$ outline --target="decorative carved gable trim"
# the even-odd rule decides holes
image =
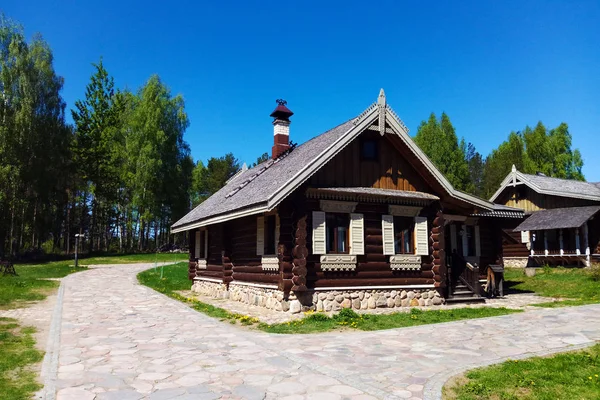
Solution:
[[[320,200],[320,209],[325,212],[334,213],[353,213],[357,204],[356,202],[330,201],[332,200]]]

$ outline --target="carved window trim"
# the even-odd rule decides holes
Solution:
[[[196,262],[196,269],[199,270],[206,270],[207,268],[207,260],[205,259],[198,259]]]
[[[356,270],[357,264],[357,255],[337,255],[331,254],[329,255],[324,255],[320,256],[321,269],[324,271],[352,271]]]
[[[401,270],[405,271],[406,270],[417,271],[421,270],[421,255],[408,255],[402,254],[400,255],[396,255],[390,256],[390,268],[393,270]]]
[[[422,207],[409,206],[401,205],[388,205],[388,213],[393,216],[415,217],[418,216],[422,208]]]
[[[263,270],[266,271],[279,271],[279,260],[278,256],[274,255],[263,255],[261,259],[261,265]]]
[[[328,213],[349,213],[347,214],[353,213],[356,207],[357,203],[358,202],[331,201],[333,200],[320,200],[320,207],[321,211]]]

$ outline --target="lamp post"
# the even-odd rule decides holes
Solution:
[[[75,234],[75,268],[79,267],[78,266],[78,246],[79,238],[85,236],[82,234]]]

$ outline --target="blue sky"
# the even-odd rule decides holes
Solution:
[[[272,128],[270,116],[277,98],[285,98],[292,111],[291,140],[302,142],[362,112],[384,87],[389,102],[414,135],[418,126],[431,112],[448,113],[458,133],[485,155],[507,137],[508,133],[542,121],[551,128],[563,121],[568,122],[575,147],[581,150],[585,162],[584,173],[589,181],[600,181],[598,142],[600,122],[600,1],[472,1],[453,2],[349,1],[255,2],[251,1],[173,2],[105,1],[101,2],[4,0],[0,10],[24,25],[28,37],[39,31],[54,49],[56,71],[65,78],[64,97],[70,109],[83,94],[94,63],[102,56],[118,87],[138,88],[153,74],[158,74],[173,92],[183,94],[191,124],[185,136],[196,160],[231,153],[249,164],[272,146]]]

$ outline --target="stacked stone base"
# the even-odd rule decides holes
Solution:
[[[505,267],[508,268],[523,268],[527,267],[529,259],[528,257],[503,257],[503,262]]]
[[[381,308],[396,308],[420,306],[435,306],[444,304],[445,300],[437,291],[424,289],[401,289],[397,290],[358,290],[336,291],[321,291],[312,293],[312,302],[316,311],[337,311],[343,308],[349,308],[357,310],[367,310]]]
[[[229,288],[224,284],[196,279],[192,287],[192,291],[197,293],[215,298],[228,299],[246,304],[258,306],[277,311],[296,313],[309,310],[326,312],[337,311],[346,308],[357,310],[372,310],[382,308],[401,308],[419,306],[437,306],[445,304],[445,300],[437,291],[429,289],[408,289],[346,290],[310,291],[299,293],[291,293],[287,296],[280,290],[269,288],[244,285],[234,282],[230,283]]]

